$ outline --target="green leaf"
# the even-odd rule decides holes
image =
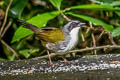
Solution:
[[[114,1],[116,0],[90,0],[90,1],[103,5],[115,6],[119,6],[120,5],[120,1],[118,0]]]
[[[12,7],[16,4],[18,3],[16,2],[20,0],[13,0],[12,3],[11,7]],[[11,1],[9,0],[4,0],[5,2],[6,7],[9,3]]]
[[[85,5],[73,6],[71,7],[66,9],[66,10],[77,9],[82,9],[95,10],[102,10],[115,11],[120,11],[120,8],[116,7],[116,8],[113,7],[108,5],[104,5],[92,4],[89,4]]]
[[[120,18],[120,11],[115,11],[115,12]]]
[[[0,56],[0,61],[2,61],[7,60],[5,59],[1,57]]]
[[[109,5],[114,1],[112,0],[89,0],[95,3],[97,3],[103,5]]]
[[[71,15],[76,17],[81,18],[85,20],[89,21],[95,24],[96,25],[100,25],[106,30],[110,32],[113,30],[113,26],[105,23],[102,21],[98,19],[87,16],[78,14],[74,14],[74,13],[69,12],[65,14]]]
[[[17,0],[17,4],[13,5],[15,6],[10,9],[10,10],[14,17],[15,16],[19,18],[21,17],[22,12],[26,6],[28,2],[28,0],[23,0],[25,1],[19,0]]]
[[[14,17],[12,18],[17,18],[15,17],[20,18],[22,13],[28,2],[28,0],[23,0],[25,1],[21,0],[13,0],[12,4],[10,8],[9,16]],[[10,0],[5,0],[5,5],[7,6]]]
[[[109,5],[114,6],[119,6],[120,5],[120,1],[114,1]]]
[[[13,54],[8,56],[7,56],[10,61],[16,60],[14,59],[16,58],[15,54]]]
[[[117,28],[112,31],[112,36],[115,37],[120,36],[120,27]]]
[[[60,9],[62,0],[49,0],[53,6],[57,8],[59,11]]]
[[[49,12],[41,14],[38,16],[36,16],[27,21],[28,22],[32,24],[37,26],[37,27],[41,28],[45,26],[46,26],[47,22],[52,19],[56,17],[58,15],[59,15],[60,12],[58,11],[52,11],[54,12]],[[15,32],[13,37],[11,43],[18,41],[23,38],[28,36],[33,33],[33,32],[21,26],[16,30],[16,32]]]
[[[21,50],[18,52],[26,58],[28,58],[32,55],[30,54],[33,54],[39,51],[39,49],[23,49],[25,50]]]

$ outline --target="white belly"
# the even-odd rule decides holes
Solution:
[[[70,36],[71,38],[66,48],[60,52],[65,52],[70,50],[74,48],[75,48],[76,44],[77,46],[78,40],[78,35],[80,27],[78,27],[74,28],[70,33]]]

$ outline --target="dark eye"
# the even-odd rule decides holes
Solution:
[[[76,27],[78,23],[72,23],[72,26],[75,27]]]

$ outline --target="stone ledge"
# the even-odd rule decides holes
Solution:
[[[105,55],[90,55],[86,56],[78,57],[70,61],[72,62],[68,64],[57,61],[53,63],[57,65],[49,66],[46,61],[47,60],[36,58],[25,60],[9,61],[1,61],[0,64],[0,78],[1,78],[0,80],[3,80],[3,76],[5,78],[5,76],[9,77],[9,79],[8,80],[10,80],[11,77],[16,76],[24,76],[24,77],[26,76],[28,80],[28,77],[30,74],[32,79],[32,76],[38,75],[39,73],[39,78],[41,75],[41,78],[45,76],[42,75],[48,74],[52,76],[53,73],[55,78],[56,77],[57,79],[57,75],[55,77],[55,74],[62,74],[60,75],[64,74],[68,74],[73,76],[74,73],[74,76],[77,72],[80,75],[84,76],[85,73],[86,77],[89,75],[90,75],[94,77],[95,75],[99,74],[98,76],[102,75],[103,74],[107,76],[110,76],[111,78],[111,75],[116,74],[112,77],[115,78],[115,76],[119,77],[120,78],[119,73],[120,75],[120,54],[109,54]],[[120,80],[120,79],[116,78],[118,79],[116,80]],[[88,75],[86,75],[87,73]],[[6,79],[4,79],[6,80],[8,79]],[[18,80],[17,78],[16,80]],[[91,78],[90,80],[92,80]]]

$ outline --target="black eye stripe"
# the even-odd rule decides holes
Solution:
[[[74,27],[71,25],[72,26],[68,27],[68,30],[71,31]]]
[[[73,23],[72,26],[76,26],[76,23]]]
[[[76,24],[80,24],[79,23],[73,22],[73,23],[70,24],[74,27],[78,25]]]
[[[70,31],[78,25],[80,23],[72,22],[70,26],[68,28],[69,32]]]

